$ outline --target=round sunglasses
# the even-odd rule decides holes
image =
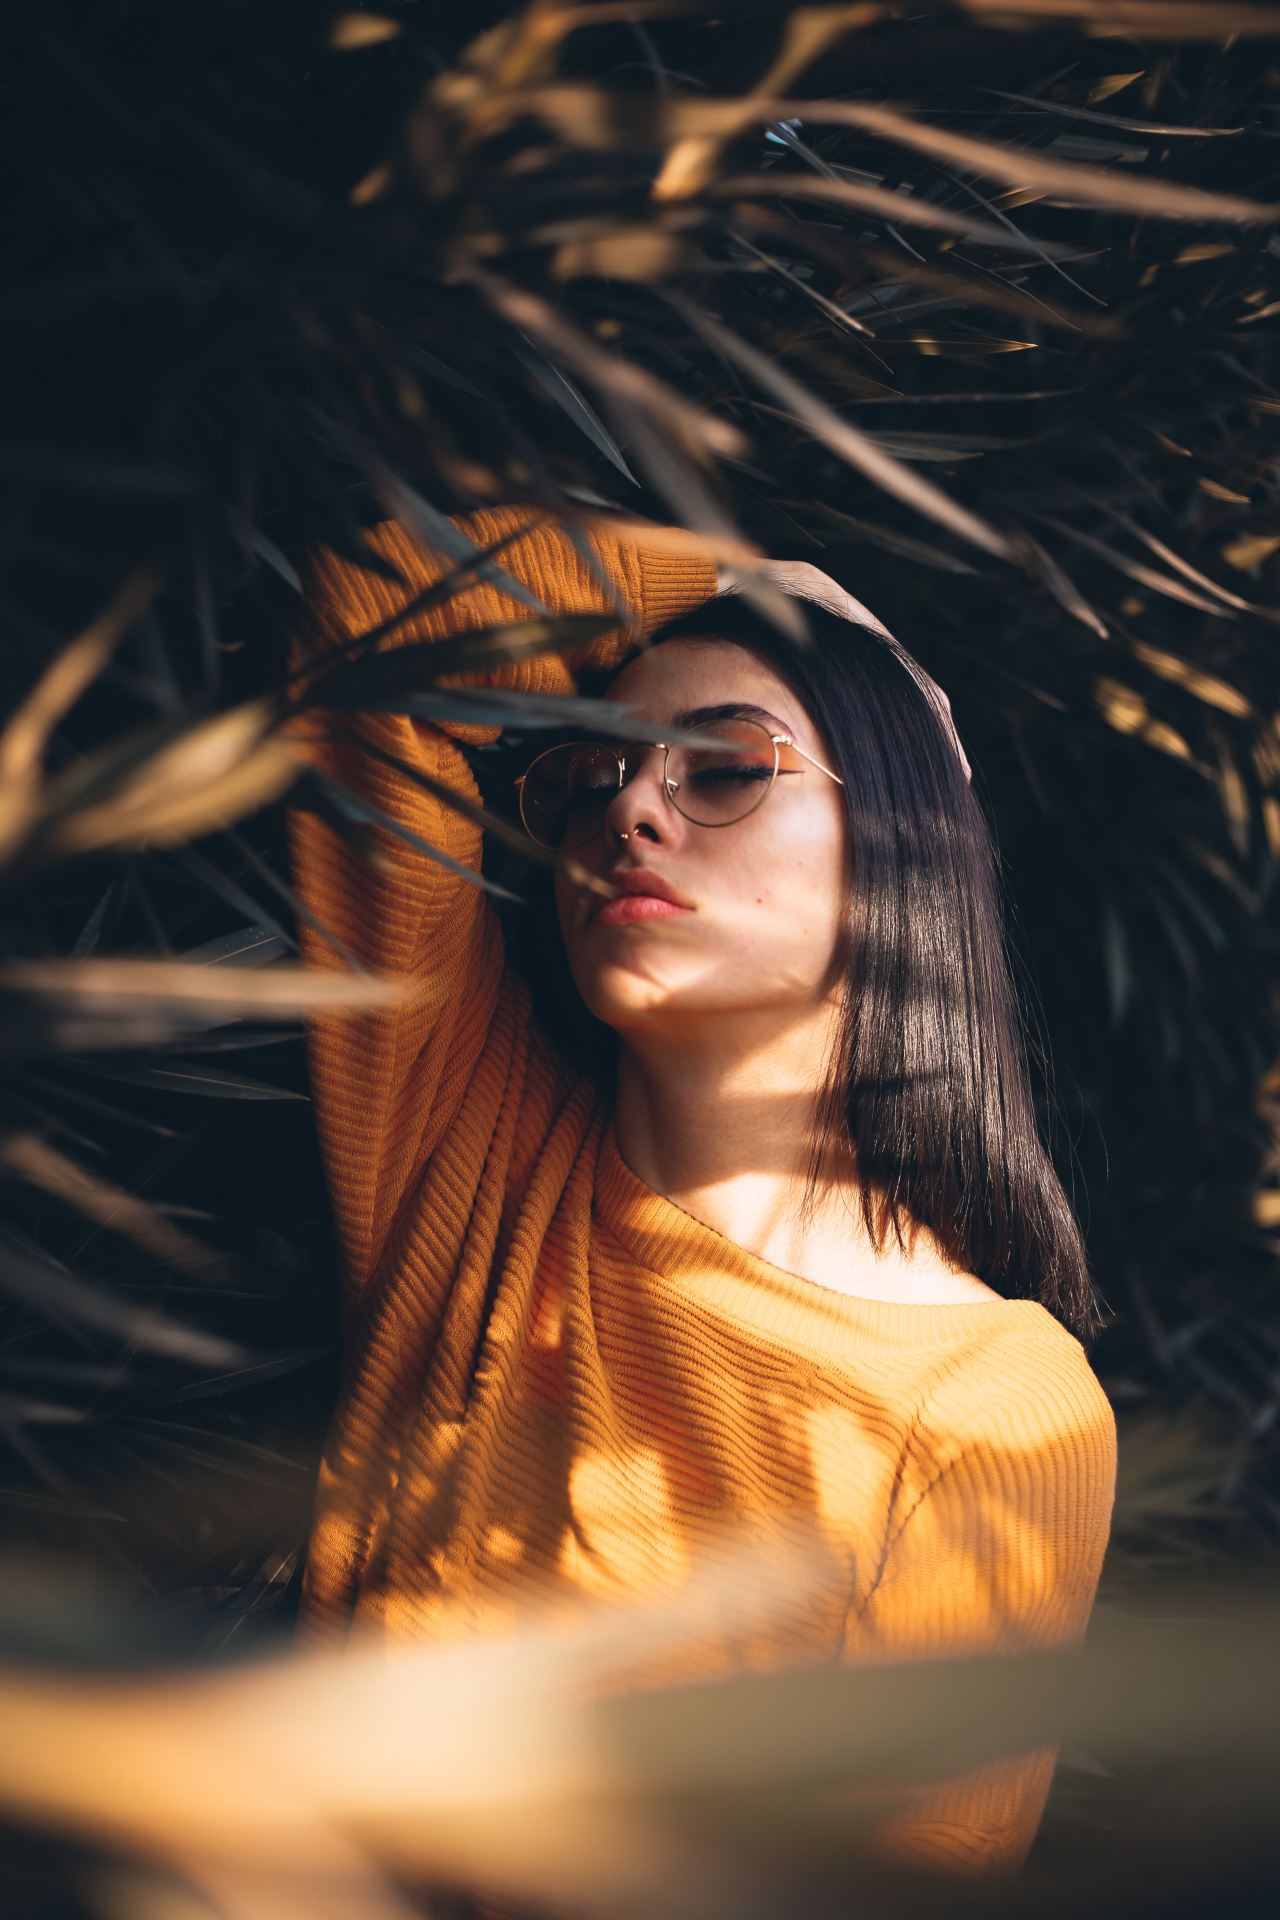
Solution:
[[[798,756],[843,786],[841,777],[798,746],[788,734],[771,732],[765,724],[738,717],[698,725],[697,731],[707,744],[695,746],[651,743],[663,755],[662,788],[668,802],[689,821],[703,827],[726,827],[748,816],[764,803],[779,775],[802,774],[803,768],[782,763],[782,754]],[[514,784],[518,790],[520,818],[529,837],[545,848],[563,852],[584,846],[601,831],[608,806],[647,747],[596,739],[557,745],[539,754]]]

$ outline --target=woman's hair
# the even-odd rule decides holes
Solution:
[[[1091,1282],[1082,1235],[1038,1129],[1024,1031],[1013,983],[991,832],[935,709],[886,638],[806,602],[809,644],[790,642],[743,600],[718,599],[661,629],[649,644],[675,639],[731,641],[761,659],[792,689],[823,738],[847,812],[850,874],[837,1039],[827,1085],[820,1091],[805,1205],[813,1206],[828,1168],[852,1158],[868,1233],[878,1245],[912,1219],[930,1230],[955,1268],[974,1273],[1007,1297],[1035,1298],[1083,1340],[1105,1325]],[[513,956],[531,983],[540,1017],[573,1065],[591,1072],[610,1091],[617,1036],[584,1008],[565,964],[547,869],[537,869],[524,926],[511,925]],[[583,693],[607,692],[608,681],[599,676]]]

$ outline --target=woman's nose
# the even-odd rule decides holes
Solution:
[[[677,829],[681,818],[666,792],[664,781],[665,753],[659,745],[640,749],[628,749],[621,787],[606,809],[604,824],[606,834],[621,833],[633,834],[646,829],[650,838],[667,838]]]

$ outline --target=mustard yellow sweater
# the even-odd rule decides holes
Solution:
[[[639,1596],[675,1586],[727,1527],[749,1532],[788,1516],[814,1526],[831,1551],[832,1578],[784,1652],[816,1661],[911,1659],[1073,1644],[1086,1629],[1109,1531],[1115,1476],[1114,1416],[1078,1341],[1034,1301],[904,1305],[839,1294],[767,1264],[646,1187],[622,1160],[597,1086],[569,1070],[539,1028],[484,893],[380,826],[373,863],[311,813],[289,819],[296,885],[309,910],[371,968],[414,978],[413,1000],[391,1013],[314,1021],[308,1041],[317,1121],[347,1281],[344,1384],[324,1453],[305,1583],[303,1632],[311,1640],[342,1637],[353,1618],[393,1636],[430,1636],[461,1615],[479,1629],[513,1618],[525,1596]],[[457,862],[480,866],[481,832],[343,730],[474,799],[477,789],[457,742],[497,731],[376,713],[308,724],[303,754]],[[1022,1863],[1043,1811],[1055,1757],[1052,1748],[987,1765],[931,1785],[885,1833],[886,1849],[951,1871],[1010,1873]],[[714,569],[696,542],[664,530],[594,530],[589,543],[637,618],[592,646],[592,664],[618,660],[637,637],[715,594]],[[520,527],[498,563],[554,611],[609,611],[605,588],[566,535],[521,510],[479,511],[456,524],[481,547]],[[371,572],[322,554],[310,580],[301,661],[384,621],[409,595]],[[528,607],[491,583],[409,619],[383,645],[440,638],[468,626],[529,617]],[[372,539],[417,591],[450,564],[389,522]],[[470,682],[569,693],[574,683],[560,655],[544,654]],[[306,960],[321,969],[345,964],[310,925],[300,928]]]

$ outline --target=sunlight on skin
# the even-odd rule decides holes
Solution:
[[[902,1252],[892,1238],[878,1255],[857,1212],[857,1184],[835,1168],[816,1218],[802,1221],[799,1206],[816,1089],[824,1082],[835,1032],[850,854],[843,796],[837,782],[793,755],[801,774],[780,774],[763,806],[726,828],[704,828],[685,819],[663,795],[661,753],[651,748],[609,807],[600,836],[575,854],[587,871],[607,879],[619,869],[652,869],[671,885],[691,911],[604,927],[591,918],[595,898],[562,873],[556,876],[557,907],[571,971],[587,1007],[622,1036],[615,1129],[622,1157],[641,1180],[729,1239],[784,1270],[839,1291],[893,1300],[931,1302],[997,1298],[981,1281],[949,1268],[934,1237],[921,1228]],[[638,655],[613,681],[608,697],[629,703],[643,720],[666,726],[678,712],[731,700],[753,702],[771,713],[802,750],[830,767],[831,751],[785,681],[748,651],[729,642],[673,640]]]

